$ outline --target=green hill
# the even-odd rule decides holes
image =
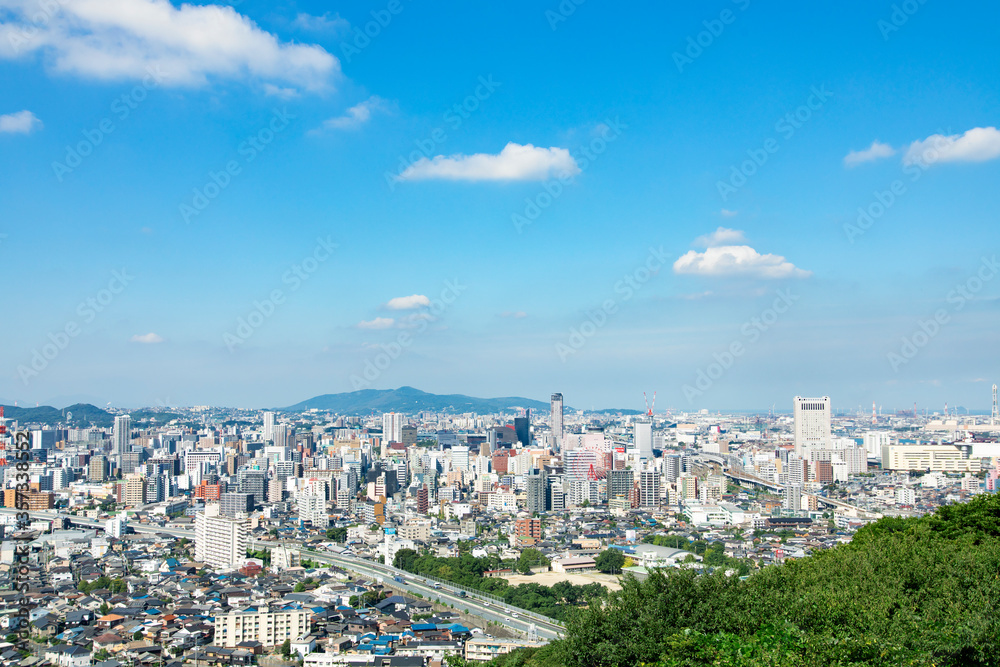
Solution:
[[[837,665],[879,665],[977,666],[1000,665],[1000,497],[990,493],[965,504],[944,506],[932,515],[914,519],[884,519],[859,531],[850,543],[781,565],[768,567],[745,580],[717,573],[702,575],[690,570],[655,571],[643,582],[625,576],[622,589],[570,616],[566,638],[536,650],[521,650],[492,661],[493,667],[603,667],[644,665],[664,667],[697,667],[710,665],[795,667]]]
[[[41,406],[28,408],[13,406],[3,406],[6,418],[16,420],[22,424],[40,424],[55,425],[60,424],[77,427],[88,427],[92,425],[100,427],[105,427],[113,425],[114,417],[111,413],[90,404],[75,404],[59,410],[50,406]]]
[[[281,409],[288,412],[300,412],[312,409],[327,411],[342,415],[368,414],[372,412],[396,412],[413,413],[423,411],[454,413],[474,412],[484,414],[510,411],[516,408],[528,408],[534,411],[548,412],[550,407],[547,403],[522,397],[478,398],[458,394],[440,395],[424,392],[412,387],[405,386],[394,390],[379,390],[369,389],[346,393],[321,395]]]

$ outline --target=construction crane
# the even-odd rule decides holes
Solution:
[[[655,407],[656,391],[654,391],[653,402],[651,406],[647,397],[646,392],[643,392],[646,409],[646,416],[653,417],[653,411]]]

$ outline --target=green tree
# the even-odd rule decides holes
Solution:
[[[608,574],[620,574],[625,563],[625,554],[619,549],[610,548],[603,551],[599,554],[595,560],[595,565],[600,572]]]
[[[286,638],[279,648],[280,655],[287,659],[291,654],[291,643],[290,639]]]
[[[398,569],[404,570],[408,572],[415,572],[415,564],[420,555],[413,549],[404,548],[399,550],[395,555],[393,561],[393,566]]]
[[[334,527],[332,528],[328,528],[326,532],[326,538],[333,541],[340,543],[346,542],[347,536],[347,527]]]
[[[306,588],[303,582],[297,582],[293,589],[293,592],[298,593],[305,592]]]

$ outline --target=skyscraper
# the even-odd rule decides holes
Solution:
[[[560,443],[563,436],[564,430],[563,403],[563,395],[560,393],[553,393],[551,396],[551,425],[550,423],[551,432],[555,440],[557,447]]]
[[[794,413],[795,433],[794,441],[796,454],[802,454],[804,448],[827,448],[831,446],[831,425],[830,398],[826,396],[821,398],[805,398],[797,396],[794,399]]]
[[[636,455],[642,458],[653,459],[652,442],[652,421],[648,418],[640,418],[635,421],[633,425],[634,439],[634,446]]]
[[[548,494],[546,472],[536,470],[526,476],[527,491],[526,498],[526,508],[529,513],[540,512],[544,512],[548,509],[547,504]]]
[[[516,436],[522,447],[528,447],[531,445],[530,436],[530,418],[527,411],[525,417],[518,417],[514,419],[514,427]]]
[[[121,456],[128,450],[130,441],[131,431],[131,419],[129,415],[120,415],[115,417],[112,441],[112,453],[116,456]]]
[[[391,412],[383,414],[382,420],[383,422],[383,439],[385,443],[396,442],[403,442],[402,430],[403,426],[403,415],[400,413]]]
[[[263,413],[263,438],[265,442],[274,442],[275,412],[267,411]]]

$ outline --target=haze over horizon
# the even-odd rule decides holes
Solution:
[[[8,84],[0,109],[0,262],[7,270],[0,401],[7,404],[286,406],[320,394],[409,385],[433,393],[546,399],[557,390],[575,407],[643,409],[642,392],[658,391],[658,410],[789,410],[793,396],[830,396],[836,410],[953,407],[988,412],[997,369],[997,220],[1000,168],[1000,46],[993,34],[1000,8],[923,4],[899,18],[892,2],[780,7],[737,0],[694,6],[625,8],[584,2],[566,15],[557,3],[399,5],[303,1],[182,4],[165,0],[108,0],[130,12],[98,12],[92,4],[65,0],[38,22],[38,2],[0,2],[0,74]]]

